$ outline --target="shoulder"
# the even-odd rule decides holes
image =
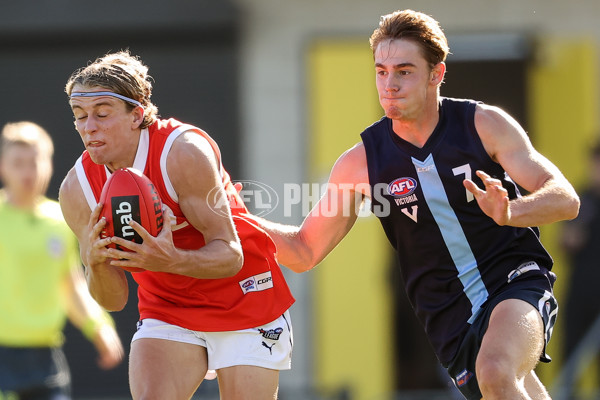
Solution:
[[[364,144],[360,142],[347,150],[338,158],[333,167],[330,179],[331,183],[360,185],[361,184],[368,184],[369,180],[368,179],[367,158]]]
[[[60,187],[59,194],[59,203],[65,220],[70,227],[77,233],[76,228],[82,226],[87,223],[87,219],[91,212],[90,206],[88,204],[78,179],[74,167],[67,174]]]
[[[463,98],[456,98],[440,96],[438,100],[439,107],[449,112],[457,112],[474,110],[478,105],[486,105],[479,101],[473,99]]]
[[[383,116],[383,117],[373,123],[365,128],[361,134],[362,139],[368,138],[374,136],[374,135],[378,135],[381,130],[385,130],[386,124],[390,123],[389,122],[389,119],[385,116]]]
[[[476,105],[475,114],[475,124],[478,129],[488,130],[492,130],[505,127],[509,125],[519,124],[505,111],[499,107],[480,103]]]
[[[491,158],[498,162],[498,153],[511,150],[514,145],[528,144],[527,134],[515,119],[500,107],[483,104],[478,104],[475,113],[474,123],[476,131],[480,138],[484,147]]]
[[[195,192],[206,189],[207,190],[211,189],[221,181],[222,170],[218,156],[218,148],[209,141],[208,137],[201,134],[196,130],[187,130],[176,138],[168,154],[166,163],[168,177],[172,183],[175,190],[178,194]]]
[[[187,163],[195,161],[216,161],[217,157],[216,158],[215,150],[207,138],[207,134],[198,128],[185,131],[174,140],[173,145],[169,153],[169,161],[175,163],[190,166]]]
[[[148,127],[149,132],[153,135],[177,137],[177,139],[184,134],[189,137],[193,137],[194,134],[200,137],[208,138],[211,140],[207,132],[200,128],[194,125],[182,122],[173,118],[168,119],[160,119]]]
[[[365,147],[363,142],[359,142],[347,150],[338,158],[338,162],[340,161],[344,163],[354,165],[359,165],[363,160],[366,166],[366,154]]]
[[[62,201],[68,199],[75,193],[82,190],[81,189],[76,172],[75,168],[73,166],[68,172],[61,184],[59,190],[59,200],[62,204]]]

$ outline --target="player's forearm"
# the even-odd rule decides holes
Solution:
[[[204,246],[197,250],[189,250],[177,249],[177,253],[173,259],[174,263],[168,271],[176,274],[188,276],[199,279],[214,279],[230,277],[235,275],[241,270],[244,260],[241,245],[236,241],[231,242],[217,239],[209,242]]]
[[[566,185],[549,182],[534,193],[509,201],[510,217],[508,225],[521,227],[538,226],[553,223],[558,221],[574,219],[578,215],[580,202],[578,195],[572,187],[565,181]]]
[[[302,240],[299,226],[289,225],[285,225],[273,222],[258,217],[252,216],[260,225],[272,238],[277,248],[277,258],[280,263],[295,272],[301,273],[307,271],[316,265],[312,261],[312,254],[311,250]]]
[[[119,311],[123,309],[127,303],[129,292],[128,284],[125,275],[124,270],[105,264],[100,264],[92,266],[85,266],[85,274],[90,294],[100,306],[109,311]]]

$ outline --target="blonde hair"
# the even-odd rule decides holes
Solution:
[[[36,151],[36,164],[38,171],[38,177],[36,185],[37,195],[44,195],[49,185],[52,174],[52,158],[54,150],[54,146],[51,138],[47,131],[37,124],[29,121],[6,123],[0,134],[0,160],[3,160],[10,148],[17,146],[25,146]],[[7,190],[4,187],[3,191]]]
[[[51,138],[47,131],[37,124],[29,121],[22,121],[18,122],[12,122],[5,124],[0,135],[0,157],[8,146],[17,144],[24,145],[36,148],[44,155],[51,159],[54,152],[54,146]]]
[[[65,87],[65,92],[70,96],[75,84],[90,88],[97,87],[102,87],[129,98],[139,101],[144,109],[144,119],[140,127],[145,128],[155,122],[158,117],[158,109],[150,100],[152,93],[152,78],[148,73],[148,67],[136,56],[131,55],[128,50],[114,53],[109,53],[85,67],[80,68],[71,75]],[[135,106],[126,102],[129,111],[133,110]]]

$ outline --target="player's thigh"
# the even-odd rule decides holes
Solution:
[[[228,400],[268,400],[277,399],[277,395],[279,379],[279,371],[256,366],[241,365],[223,368],[218,370],[218,378],[220,395],[221,399]]]
[[[130,388],[134,399],[189,399],[201,383],[207,370],[207,353],[205,348],[198,345],[161,339],[145,338],[133,341],[131,347],[129,369]]]
[[[478,370],[483,367],[489,367],[496,368],[501,372],[511,373],[520,378],[524,377],[537,365],[544,346],[544,325],[540,314],[533,306],[525,301],[517,299],[508,299],[499,303],[494,309],[491,314],[488,327],[484,335],[476,363]]]

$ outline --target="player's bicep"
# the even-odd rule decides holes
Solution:
[[[226,196],[213,192],[203,192],[199,189],[198,192],[181,197],[179,205],[183,213],[194,228],[201,232],[207,242],[218,239],[228,242],[237,241],[237,236],[229,208],[225,205],[227,201]],[[215,191],[222,191],[222,189],[215,189]]]
[[[499,108],[488,106],[484,108],[478,107],[475,118],[476,128],[484,146],[494,161],[498,162],[513,180],[520,186],[529,191],[535,191],[555,175],[555,167],[542,155],[534,149],[527,134],[517,121]]]
[[[236,240],[235,228],[232,221],[228,200],[223,187],[219,164],[213,149],[207,140],[196,134],[188,132],[175,141],[167,160],[167,169],[170,179],[177,194],[180,208],[190,223],[201,232],[207,241],[218,239],[227,241]]]
[[[515,152],[505,157],[505,169],[509,176],[519,185],[529,192],[533,192],[539,189],[549,181],[562,176],[556,167],[546,158],[538,152],[534,150],[530,152]]]
[[[343,239],[353,226],[357,218],[359,210],[365,196],[369,195],[368,180],[366,176],[366,160],[363,149],[355,147],[342,155],[336,162],[331,172],[327,186],[321,198],[303,222],[299,234],[306,246],[312,250],[313,256],[317,263],[321,261]]]

